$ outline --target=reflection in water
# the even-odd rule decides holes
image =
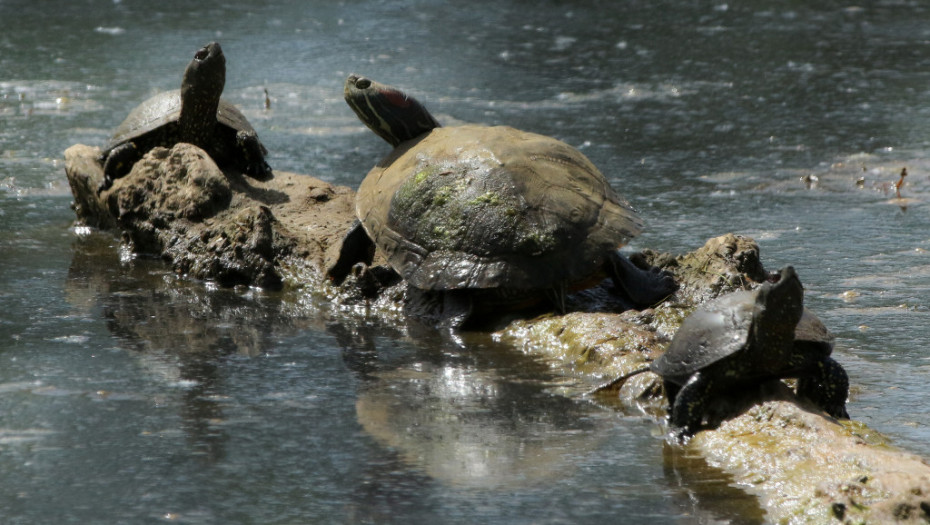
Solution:
[[[759,505],[757,498],[735,487],[731,476],[707,464],[704,458],[688,446],[671,445],[665,442],[663,448],[663,471],[668,482],[671,486],[679,488],[684,504],[701,523],[714,523],[749,524],[764,523],[764,512]]]
[[[578,459],[597,448],[604,438],[591,421],[583,417],[584,407],[565,397],[552,395],[545,390],[552,378],[546,367],[507,347],[495,345],[486,334],[464,334],[452,339],[449,334],[423,330],[413,321],[404,327],[405,333],[416,333],[418,351],[412,354],[397,347],[402,333],[369,326],[358,326],[345,319],[328,327],[344,346],[343,359],[361,380],[356,403],[356,414],[361,427],[381,443],[396,451],[406,464],[445,484],[462,487],[500,488],[532,485],[571,474]]]
[[[494,371],[456,363],[418,361],[405,367],[379,373],[376,378],[362,385],[356,405],[358,419],[363,428],[382,443],[398,451],[408,464],[424,471],[432,478],[451,485],[490,488],[510,488],[536,484],[570,476],[578,459],[597,448],[605,435],[582,418],[574,402],[562,397],[541,394],[539,385],[515,382]]]
[[[195,456],[211,463],[224,459],[226,436],[219,425],[224,419],[221,407],[216,400],[225,389],[222,376],[217,370],[219,360],[232,354],[259,356],[269,344],[272,331],[291,324],[288,319],[278,316],[279,322],[271,322],[273,311],[258,307],[244,295],[222,290],[211,293],[198,283],[187,282],[176,277],[160,261],[143,259],[121,262],[119,250],[113,248],[114,239],[106,234],[91,234],[75,242],[73,259],[69,268],[66,291],[69,302],[76,308],[85,310],[100,308],[108,329],[124,348],[137,350],[139,365],[151,375],[170,387],[182,389],[181,425]]]
[[[682,521],[668,484],[699,494],[702,481],[676,473],[663,482],[660,438],[608,411],[591,432],[623,434],[623,444],[608,439],[590,461],[612,462],[593,478],[587,470],[561,483],[470,498],[427,475],[425,463],[410,460],[423,445],[389,427],[379,439],[360,427],[357,403],[389,407],[450,370],[454,381],[474,384],[472,408],[456,412],[459,426],[488,416],[482,406],[494,407],[501,419],[474,425],[516,443],[533,441],[508,424],[500,400],[527,371],[454,355],[485,351],[472,345],[439,358],[410,348],[449,347],[402,329],[377,328],[343,355],[321,323],[356,323],[326,310],[306,316],[282,315],[273,300],[186,284],[147,260],[120,264],[110,239],[97,252],[89,238],[72,247],[61,153],[74,142],[100,146],[139,99],[176,84],[178,60],[211,38],[219,38],[234,59],[227,94],[260,130],[276,169],[309,173],[353,187],[384,152],[342,102],[342,80],[355,69],[395,80],[404,75],[443,119],[510,125],[559,138],[582,149],[643,214],[650,228],[633,246],[680,252],[731,229],[759,240],[766,263],[803,268],[810,304],[838,336],[837,355],[858,388],[849,409],[911,451],[930,454],[930,417],[926,411],[930,226],[925,208],[930,192],[928,149],[926,11],[922,2],[727,2],[650,1],[534,3],[530,10],[508,2],[483,2],[463,11],[435,2],[225,2],[190,5],[170,0],[156,3],[0,2],[3,27],[0,90],[0,309],[1,407],[5,415],[0,435],[1,505],[5,522],[153,522],[182,507],[184,523],[356,521],[337,514],[349,498],[361,508],[388,492],[372,522],[447,522],[446,509],[459,505],[459,522],[602,522],[635,514],[641,523]],[[202,467],[185,468],[191,448],[208,454],[226,458]],[[592,512],[586,519],[552,518],[549,507]],[[526,402],[567,409],[528,387]],[[613,481],[618,471],[641,483],[635,491]],[[898,198],[894,186],[904,165],[909,170]],[[702,505],[727,505],[726,499],[699,496]],[[418,360],[434,378],[417,380]],[[421,420],[434,421],[441,415],[424,407]],[[437,31],[441,19],[457,27],[455,32]],[[151,319],[152,315],[174,317],[176,324]],[[566,431],[548,420],[538,428]],[[263,110],[266,87],[273,107]]]
[[[216,290],[176,278],[157,261],[138,260],[120,262],[112,237],[92,234],[76,242],[67,282],[67,300],[80,311],[99,309],[111,334],[118,339],[120,347],[133,349],[141,369],[176,393],[177,427],[185,437],[187,452],[195,462],[236,471],[243,460],[231,445],[245,429],[223,412],[243,410],[225,405],[229,395],[241,395],[229,382],[229,369],[223,364],[235,355],[253,358],[264,355],[282,336],[308,328],[326,328],[342,349],[342,361],[356,379],[355,417],[359,426],[382,450],[363,466],[362,481],[345,494],[344,510],[350,519],[388,521],[399,512],[433,519],[436,501],[418,500],[416,494],[444,494],[443,487],[497,497],[519,491],[559,486],[590,475],[584,466],[599,462],[629,464],[648,473],[641,460],[602,456],[617,453],[606,440],[616,433],[617,418],[592,415],[593,405],[553,394],[549,388],[564,381],[553,376],[548,366],[494,342],[487,334],[464,334],[453,338],[411,322],[388,327],[373,319],[352,315],[329,318],[325,311],[309,317],[287,310],[280,299],[249,296],[251,292]],[[668,468],[668,450],[666,474],[673,494],[687,494],[683,506],[690,515],[708,514],[723,519],[758,515],[755,499],[723,482],[707,485],[708,468],[683,467],[679,457]],[[617,485],[615,470],[607,469],[605,498],[646,498],[654,491],[646,482],[633,486]],[[354,463],[339,459],[338,442],[351,434],[339,434],[328,450],[341,469]],[[300,404],[299,393],[287,393],[285,398]],[[728,511],[731,501],[743,502]],[[664,443],[657,435],[654,447]],[[280,444],[269,440],[272,450]],[[629,445],[619,441],[621,451]]]

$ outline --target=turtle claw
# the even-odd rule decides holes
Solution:
[[[355,290],[365,299],[375,299],[385,290],[389,287],[401,281],[400,277],[391,267],[379,266],[370,266],[363,262],[359,262],[352,267],[349,277],[343,282],[343,286],[347,286]]]
[[[565,315],[567,311],[566,302],[566,288],[564,282],[562,282],[546,290],[547,297],[552,303],[559,315]]]
[[[443,294],[442,316],[440,324],[441,327],[455,331],[461,329],[472,314],[473,310],[473,303],[468,294],[460,293],[454,291],[450,291]]]
[[[266,181],[272,178],[272,169],[264,159],[265,149],[258,138],[257,133],[253,131],[241,130],[236,133],[236,142],[245,162],[244,174],[259,181]]]
[[[816,374],[799,378],[797,384],[797,394],[808,399],[829,415],[837,419],[850,419],[846,407],[846,400],[848,396],[849,384],[848,375],[839,363],[827,356],[816,365]]]
[[[327,271],[327,276],[337,285],[341,284],[352,271],[356,263],[363,262],[366,266],[372,264],[375,252],[375,245],[364,229],[360,221],[356,220],[350,228],[343,239],[341,248],[337,259]]]
[[[107,178],[105,178],[98,187],[96,191],[97,196],[99,196],[105,191],[109,189],[113,185],[113,181]]]
[[[102,154],[98,160],[102,163],[104,179],[97,191],[98,195],[107,190],[113,185],[115,179],[120,178],[129,173],[136,162],[141,159],[142,153],[134,142],[126,142]]]
[[[247,166],[245,172],[249,177],[262,182],[270,180],[273,178],[273,173],[271,167],[266,162],[262,161],[261,163],[252,163]]]

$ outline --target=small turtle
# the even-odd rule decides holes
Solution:
[[[599,170],[581,152],[556,139],[503,126],[467,125],[443,128],[418,101],[398,89],[352,74],[345,83],[345,100],[363,122],[395,149],[370,171],[360,186],[356,202],[357,223],[344,242],[340,257],[328,273],[338,284],[356,263],[371,264],[375,245],[386,255],[390,265],[416,290],[440,293],[443,323],[458,328],[470,317],[475,303],[493,307],[527,305],[547,296],[564,312],[566,292],[593,286],[609,275],[634,306],[654,305],[672,293],[678,286],[668,273],[655,269],[641,270],[616,250],[642,230],[643,221],[611,187]]]
[[[268,152],[259,140],[256,132],[241,112],[231,103],[221,98],[225,82],[225,58],[219,43],[212,42],[198,50],[185,71],[180,89],[161,93],[148,99],[132,110],[115,132],[98,160],[103,164],[104,180],[99,191],[107,190],[115,179],[126,175],[132,167],[146,152],[155,147],[170,147],[179,142],[191,143],[206,151],[217,164],[224,167],[231,166],[258,180],[268,180],[273,173],[263,157]]]
[[[803,289],[795,270],[789,266],[781,270],[779,281],[765,283],[755,290],[735,292],[708,302],[685,319],[664,354],[648,366],[630,373],[599,387],[596,391],[614,388],[629,378],[642,372],[651,371],[662,377],[668,399],[671,425],[678,429],[682,437],[693,434],[700,426],[711,396],[771,379],[798,378],[797,394],[808,399],[834,418],[848,418],[845,404],[848,393],[848,377],[842,366],[830,357],[833,347],[834,337],[815,315],[803,307]]]

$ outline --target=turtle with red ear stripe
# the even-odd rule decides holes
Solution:
[[[359,221],[347,237],[339,259],[328,272],[335,282],[341,282],[356,263],[371,264],[374,245],[386,255],[391,267],[406,280],[413,293],[424,292],[438,299],[438,316],[446,326],[461,327],[477,310],[483,313],[523,307],[548,298],[559,311],[565,311],[565,293],[595,285],[611,276],[619,293],[634,307],[648,307],[663,300],[678,288],[670,274],[654,268],[641,269],[619,254],[618,249],[643,230],[643,220],[611,186],[601,172],[578,150],[556,139],[503,126],[467,125],[443,128],[422,104],[401,90],[352,74],[345,83],[345,100],[362,122],[395,149],[369,172],[359,187],[355,210]]]

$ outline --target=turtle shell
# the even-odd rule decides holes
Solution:
[[[834,347],[835,337],[815,314],[804,307],[801,319],[795,329],[795,348],[803,347],[804,351],[819,353],[825,357],[830,355]]]
[[[797,353],[796,338],[798,333],[816,347],[825,342],[828,354],[832,347],[832,336],[815,315],[803,309],[803,288],[794,269],[790,266],[782,269],[779,281],[775,283],[768,282],[753,290],[735,292],[708,302],[685,319],[665,353],[650,366],[652,371],[667,379],[682,379],[723,360],[749,350],[738,366],[729,367],[728,373],[739,373],[749,377],[777,374],[789,367],[793,355]]]
[[[180,115],[181,106],[180,89],[160,93],[149,98],[133,109],[115,131],[106,150],[112,149],[120,144],[142,136],[163,126],[177,122]],[[243,114],[231,103],[221,98],[217,113],[217,119],[218,123],[237,131],[255,131]]]
[[[626,201],[615,192],[597,168],[579,151],[556,139],[511,128],[470,125],[436,129],[400,145],[369,172],[358,190],[357,214],[369,235],[388,258],[391,265],[414,287],[429,290],[482,289],[493,288],[540,289],[584,279],[601,269],[607,256],[640,232],[644,224]]]
[[[657,374],[665,378],[679,378],[688,376],[744,349],[748,340],[759,289],[749,291],[738,291],[714,300],[695,311],[686,318],[676,333],[666,352],[651,364],[650,369]]]

